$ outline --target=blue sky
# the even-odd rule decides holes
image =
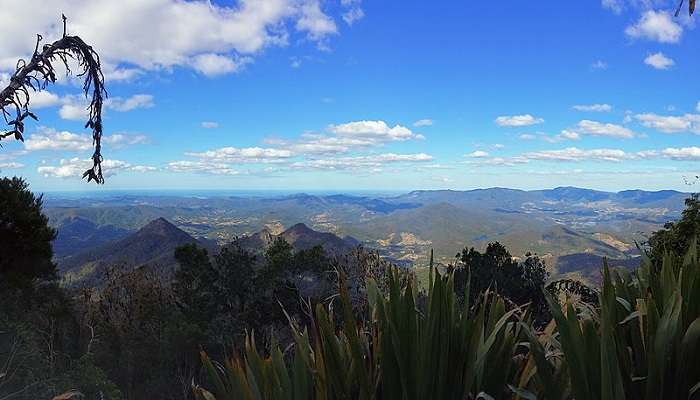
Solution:
[[[49,4],[40,0],[1,0],[0,33],[0,81],[6,82],[17,58],[32,50],[35,34],[57,38],[61,12],[69,17],[69,30],[94,45],[104,61],[110,99],[106,107],[104,156],[107,183],[100,190],[145,189],[396,190],[506,186],[527,189],[569,185],[611,190],[631,188],[697,190],[683,181],[700,173],[700,80],[694,78],[700,66],[697,50],[700,39],[694,18],[672,16],[676,1],[611,0],[568,2],[501,2],[313,0],[201,1],[149,0],[117,1],[58,0]],[[24,175],[36,191],[97,189],[79,178],[91,152],[77,80],[66,78],[34,99],[39,122],[29,126],[26,143],[4,141],[0,154],[0,175]]]

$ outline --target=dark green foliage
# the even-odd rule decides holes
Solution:
[[[172,287],[176,303],[185,315],[204,330],[208,321],[208,314],[214,309],[216,294],[214,288],[215,272],[206,249],[198,247],[195,243],[176,248],[174,256],[180,266],[173,276]]]
[[[318,273],[328,271],[331,260],[327,255],[322,246],[315,246],[309,249],[299,251],[294,254],[293,263],[293,272],[299,273],[297,272],[308,271]]]
[[[90,345],[95,362],[105,370],[108,377],[119,385],[127,399],[137,399],[180,398],[187,391],[188,381],[197,368],[197,352],[204,335],[196,324],[188,320],[177,308],[170,287],[162,282],[158,273],[146,268],[127,270],[115,268],[109,271],[101,290],[91,289],[83,291],[80,307],[83,325],[94,331],[96,339]]]
[[[75,315],[73,302],[68,294],[56,285],[52,283],[38,286],[28,295],[26,291],[18,298],[4,297],[0,313],[0,386],[0,398],[14,394],[10,399],[23,400],[47,399],[78,387],[88,399],[99,398],[100,392],[106,400],[121,400],[121,394],[117,387],[95,363],[91,353],[86,351],[87,345],[94,337],[82,334],[79,321]]]
[[[522,263],[515,260],[504,246],[497,242],[488,244],[484,254],[473,248],[465,248],[457,257],[459,262],[451,268],[454,272],[455,288],[458,294],[464,293],[465,289],[469,283],[471,296],[469,300],[473,304],[481,294],[488,290],[495,291],[513,303],[519,305],[529,304],[529,310],[537,321],[544,322],[549,320],[546,302],[542,290],[549,275],[546,270],[544,262],[538,256],[528,253]]]
[[[51,244],[56,235],[56,231],[49,226],[47,217],[42,214],[42,196],[37,197],[28,189],[28,185],[22,178],[0,178],[0,242],[2,249],[0,256],[0,291],[12,289],[29,289],[35,280],[48,280],[56,278],[56,268],[51,259],[53,255]]]
[[[700,200],[697,193],[688,198],[685,202],[686,207],[682,214],[681,218],[677,221],[665,224],[664,228],[654,233],[648,241],[650,258],[657,264],[661,262],[665,253],[670,253],[679,259],[684,256],[692,239],[700,235]]]

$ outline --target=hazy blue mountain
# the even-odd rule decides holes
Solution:
[[[359,245],[361,243],[352,237],[341,238],[331,233],[313,230],[303,223],[298,223],[291,227],[276,235],[265,229],[255,234],[240,238],[235,242],[242,247],[256,251],[262,251],[270,245],[278,238],[282,238],[293,247],[295,251],[306,250],[316,246],[321,246],[331,255],[340,255],[348,252]]]
[[[57,227],[57,236],[53,243],[54,256],[59,259],[68,256],[74,255],[89,249],[97,247],[105,243],[123,238],[132,232],[128,230],[110,225],[99,225],[83,217],[76,216],[64,220],[61,225]]]
[[[118,266],[134,267],[145,265],[156,266],[166,271],[175,267],[174,250],[181,245],[196,243],[211,248],[211,244],[200,242],[165,219],[160,217],[148,223],[136,232],[116,241],[109,242],[71,257],[59,261],[59,271],[70,281],[88,280],[97,275],[106,268]]]
[[[429,250],[434,248],[436,259],[448,263],[463,246],[482,248],[492,241],[502,241],[515,256],[531,250],[547,257],[552,267],[562,255],[585,254],[622,259],[635,251],[635,241],[644,241],[649,234],[680,215],[688,194],[674,191],[655,191],[630,190],[616,193],[571,187],[560,187],[555,189],[529,191],[503,188],[492,188],[461,191],[451,190],[420,190],[398,195],[310,194],[303,193],[236,195],[209,193],[205,196],[179,196],[171,194],[121,194],[112,197],[59,199],[48,197],[46,211],[55,227],[78,218],[103,228],[135,231],[154,219],[164,217],[193,238],[214,240],[222,246],[241,236],[261,247],[278,235],[300,223],[310,230],[331,234],[338,238],[351,237],[353,243],[377,249],[385,256],[417,265],[426,264]]]

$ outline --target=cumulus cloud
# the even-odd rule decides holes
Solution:
[[[637,23],[626,28],[625,31],[626,35],[632,38],[641,38],[662,43],[676,43],[680,41],[683,30],[682,26],[675,22],[669,12],[665,11],[646,10],[641,16]]]
[[[0,15],[0,70],[12,70],[18,57],[27,57],[34,47],[35,34],[39,32],[47,41],[60,37],[62,27],[58,18],[62,12],[69,16],[69,33],[78,35],[99,50],[102,61],[115,67],[110,71],[117,79],[135,76],[133,70],[157,70],[175,67],[198,68],[190,62],[202,55],[212,54],[228,57],[253,55],[270,46],[283,46],[289,42],[291,34],[298,32],[310,41],[323,42],[338,32],[334,20],[322,10],[320,0],[242,0],[226,6],[203,0],[184,1],[178,0],[145,0],[125,2],[116,2],[109,0],[56,0],[48,3],[42,0],[13,1],[4,7],[5,12]],[[229,68],[229,73],[237,70]]]
[[[674,160],[685,161],[700,161],[700,147],[691,146],[693,147],[673,148],[667,148],[662,151],[663,155]]]
[[[306,32],[309,39],[318,42],[319,49],[328,49],[325,40],[329,35],[338,34],[337,27],[333,19],[322,11],[320,5],[320,0],[305,0],[299,6],[299,16],[296,22],[296,27],[298,31]]]
[[[591,64],[591,69],[596,70],[604,70],[608,68],[608,64],[605,62],[601,60],[597,60]]]
[[[559,150],[548,150],[524,153],[523,157],[530,160],[551,161],[560,161],[577,162],[590,160],[599,161],[620,162],[634,157],[622,150],[618,149],[597,149],[585,150],[574,147],[571,147]]]
[[[194,69],[208,77],[214,77],[227,74],[238,71],[246,65],[254,60],[250,57],[239,57],[235,59],[229,56],[225,56],[212,53],[199,55],[193,58],[191,64]]]
[[[144,135],[138,134],[116,133],[115,134],[103,136],[102,142],[112,146],[114,148],[121,148],[126,146],[133,145],[148,143],[148,137]]]
[[[413,123],[414,128],[415,127],[419,127],[432,126],[434,122],[432,119],[421,119]]]
[[[37,131],[28,137],[23,144],[26,151],[39,151],[43,150],[56,151],[86,151],[92,149],[92,138],[89,134],[74,133],[67,131],[59,131],[53,128],[39,126]],[[105,135],[102,140],[105,145],[109,145],[115,148],[121,148],[126,146],[147,143],[148,139],[147,136],[139,134],[116,133],[111,135]]]
[[[601,4],[603,8],[611,10],[612,12],[616,14],[620,14],[623,10],[624,9],[624,5],[623,1],[619,0],[601,0]]]
[[[661,52],[656,52],[658,53],[648,55],[644,60],[644,63],[656,69],[661,70],[666,70],[670,68],[675,64],[674,60],[667,57]]]
[[[497,125],[504,127],[517,127],[528,126],[543,123],[544,119],[540,118],[536,118],[529,114],[523,114],[525,115],[505,116],[499,116],[495,121]]]
[[[538,137],[535,136],[537,135],[526,133],[519,135],[519,139],[524,140],[534,140]]]
[[[78,157],[67,159],[61,159],[58,165],[54,166],[44,165],[37,168],[38,173],[45,177],[62,178],[81,178],[83,173],[88,169],[92,167],[93,163],[91,159],[82,159]],[[132,165],[127,162],[119,160],[113,160],[107,159],[102,162],[103,175],[107,177],[115,175],[120,172],[148,172],[158,170],[154,167],[138,165]]]
[[[414,139],[423,139],[424,137],[411,131],[410,129],[400,125],[396,125],[391,128],[386,122],[379,120],[363,120],[337,125],[332,125],[328,127],[328,131],[342,137],[366,138],[380,142],[399,141],[404,141]]]
[[[465,155],[466,157],[477,158],[482,158],[489,157],[490,154],[487,152],[479,150],[469,153]]]
[[[347,24],[351,26],[356,22],[360,20],[364,17],[364,13],[362,9],[358,7],[354,8],[352,8],[342,14],[342,18]]]
[[[119,112],[126,112],[143,108],[150,108],[154,106],[153,96],[148,94],[136,94],[127,98],[117,97],[106,99],[104,103],[104,109]],[[62,119],[71,120],[87,120],[88,116],[88,109],[89,105],[83,96],[69,95],[61,98],[60,101],[61,106],[59,110],[59,115]]]
[[[386,164],[403,163],[419,163],[432,161],[433,157],[425,153],[409,154],[384,153],[382,154],[351,157],[342,157],[326,159],[320,159],[308,160],[292,163],[289,168],[296,169],[309,169],[332,170],[369,170],[373,168],[379,168]]]
[[[572,108],[577,111],[588,112],[608,112],[612,111],[612,106],[608,104],[591,104],[589,105],[574,105]]]
[[[627,128],[619,125],[608,123],[602,123],[595,121],[587,120],[583,120],[578,123],[577,128],[578,132],[585,135],[627,139],[638,136],[636,133]]]
[[[154,107],[153,96],[148,94],[136,94],[128,98],[124,99],[120,97],[109,98],[105,100],[105,108],[119,112],[126,112],[137,109],[144,108],[149,108]]]
[[[636,114],[634,118],[640,122],[643,126],[654,129],[664,133],[691,132],[698,134],[700,134],[700,115],[694,114],[687,114],[679,116],[663,116],[652,113]]]
[[[225,147],[204,152],[188,152],[184,155],[222,164],[231,163],[269,163],[282,162],[293,156],[292,152],[284,149],[266,148],[254,147],[246,148]]]
[[[30,107],[36,109],[50,107],[59,105],[61,101],[59,96],[46,90],[41,90],[30,95]]]
[[[92,139],[87,135],[74,133],[66,131],[58,131],[52,128],[44,127],[39,127],[36,132],[27,138],[24,142],[24,148],[29,151],[49,150],[56,151],[85,151],[92,149]]]
[[[176,161],[168,163],[167,168],[169,171],[181,173],[199,173],[217,175],[239,175],[241,173],[230,165],[225,163],[206,161]]]
[[[204,121],[202,122],[201,123],[201,127],[207,129],[214,129],[219,127],[219,125],[217,122],[209,121]]]
[[[0,162],[0,170],[7,169],[19,169],[24,167],[24,164],[23,164],[16,162]]]

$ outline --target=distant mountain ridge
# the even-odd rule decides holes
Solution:
[[[131,231],[111,225],[106,225],[100,226],[86,218],[79,216],[66,218],[58,228],[57,237],[52,243],[55,257],[59,259],[68,256],[79,253],[111,241],[123,238],[132,233]]]
[[[272,234],[269,229],[265,229],[255,234],[239,238],[235,243],[243,248],[258,251],[264,250],[272,244],[278,238],[282,238],[293,247],[295,251],[306,250],[318,246],[323,247],[326,252],[332,255],[340,255],[348,252],[359,245],[359,241],[351,237],[340,238],[335,234],[313,230],[303,223],[297,223],[281,233],[277,235]]]
[[[681,215],[688,193],[671,190],[650,191],[632,190],[609,192],[567,186],[541,190],[494,188],[467,190],[419,190],[401,194],[371,196],[347,194],[274,194],[269,197],[214,196],[196,197],[120,195],[113,198],[49,199],[45,210],[53,225],[68,231],[63,236],[76,239],[61,242],[67,246],[57,252],[57,261],[63,265],[63,259],[79,259],[78,254],[71,256],[71,245],[81,246],[91,242],[100,246],[97,230],[105,228],[105,237],[111,237],[110,230],[119,229],[133,232],[158,217],[165,217],[195,238],[207,237],[225,245],[238,238],[250,248],[260,250],[269,245],[277,235],[301,222],[305,225],[291,230],[285,240],[296,243],[297,249],[309,245],[303,243],[327,243],[327,247],[345,248],[348,241],[378,250],[382,255],[409,265],[426,265],[428,252],[433,248],[436,261],[447,263],[465,246],[483,249],[489,242],[500,241],[516,256],[531,251],[547,257],[555,273],[558,260],[562,261],[562,272],[577,268],[567,260],[578,260],[585,256],[591,259],[604,256],[613,259],[624,259],[635,254],[635,242],[643,242],[648,235]],[[310,235],[303,227],[316,232],[329,233],[335,237]],[[561,258],[580,253],[580,257]],[[343,243],[341,237],[352,236]],[[92,238],[83,242],[82,236]]]
[[[197,240],[168,221],[164,218],[158,218],[148,223],[136,232],[121,239],[106,243],[98,247],[59,261],[59,270],[63,275],[77,280],[81,280],[95,275],[105,268],[124,265],[130,267],[135,267],[145,265],[159,266],[165,269],[171,269],[176,263],[174,256],[174,251],[177,247],[187,244],[196,243],[211,248],[211,243],[204,243]]]

